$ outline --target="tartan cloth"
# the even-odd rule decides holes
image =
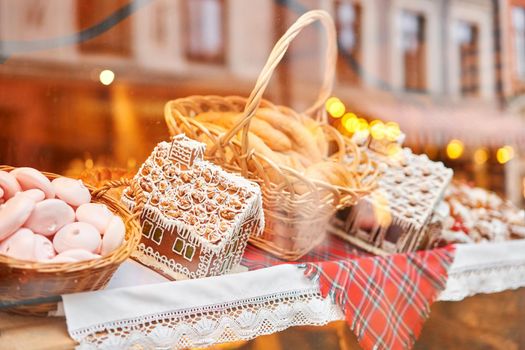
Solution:
[[[343,310],[347,322],[356,335],[360,344],[365,350],[400,349],[410,349],[416,340],[429,313],[431,305],[439,294],[446,286],[447,272],[454,256],[453,245],[444,248],[405,254],[398,254],[382,257],[360,257],[336,261],[312,262],[303,264],[306,276],[314,280],[318,280],[323,297],[330,296],[333,302],[338,304]]]

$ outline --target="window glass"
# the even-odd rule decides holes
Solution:
[[[514,36],[515,56],[517,75],[520,80],[525,80],[525,7],[514,7],[512,11],[512,19],[514,30]]]
[[[417,13],[408,11],[403,11],[401,17],[401,41],[404,76],[404,86],[407,91],[424,91],[426,88],[426,68],[425,35],[425,18],[421,15]]]
[[[224,2],[220,0],[194,0],[185,2],[185,13],[184,18],[186,23],[187,35],[184,39],[186,42],[186,55],[188,59],[192,61],[211,62],[223,62],[225,57],[224,18],[223,6]]]
[[[362,31],[361,27],[362,19],[362,9],[360,5],[354,2],[348,1],[337,1],[335,5],[336,7],[336,22],[338,33],[338,38],[339,54],[337,70],[339,75],[339,80],[341,81],[354,83],[359,81],[359,75],[361,71],[361,39]]]
[[[478,36],[478,29],[476,25],[466,22],[461,21],[456,24],[455,31],[455,39],[458,51],[459,51],[459,71],[460,91],[462,95],[467,96],[477,95],[479,91],[479,59]]]

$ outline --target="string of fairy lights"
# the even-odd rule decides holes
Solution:
[[[389,122],[385,123],[380,120],[374,120],[370,122],[363,118],[359,117],[354,113],[348,111],[344,103],[338,97],[330,97],[326,102],[325,107],[327,111],[332,118],[340,120],[340,131],[355,135],[359,138],[365,138],[369,136],[377,140],[381,140],[385,138],[391,141],[396,141],[401,134],[399,125],[394,122]],[[446,146],[446,153],[448,158],[452,160],[457,160],[463,157],[465,153],[465,145],[460,139],[451,139]],[[509,145],[506,145],[497,149],[495,155],[497,162],[501,164],[505,164],[514,158],[515,154],[513,147]],[[486,163],[490,157],[490,153],[489,149],[485,147],[475,149],[472,158],[475,164],[482,165]]]
[[[380,140],[386,139],[390,141],[396,141],[401,134],[401,132],[398,124],[394,122],[389,122],[385,123],[380,120],[374,120],[369,123],[366,119],[358,117],[355,113],[347,112],[344,104],[338,97],[331,97],[326,102],[325,106],[328,113],[335,119],[340,119],[340,125],[347,132],[353,135],[357,134],[364,137],[371,136],[373,139]]]

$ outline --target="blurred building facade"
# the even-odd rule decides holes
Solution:
[[[408,136],[408,145],[454,167],[458,174],[479,184],[506,193],[517,203],[525,197],[525,163],[519,155],[525,153],[525,84],[525,0],[300,0],[290,1],[252,0],[159,0],[130,2],[130,17],[106,27],[104,21],[129,4],[128,0],[96,1],[23,0],[19,1],[0,0],[0,73],[0,163],[30,164],[61,172],[75,159],[100,160],[111,165],[132,165],[143,160],[155,143],[167,136],[161,116],[165,100],[195,94],[248,94],[275,41],[300,14],[308,9],[321,8],[332,14],[337,25],[339,53],[335,94],[345,102],[349,110],[367,118],[397,121]],[[300,110],[313,102],[323,69],[322,62],[326,37],[313,26],[297,39],[276,75],[266,96],[273,101],[291,105]],[[451,139],[459,139],[466,147],[458,159],[447,158],[446,148]],[[497,150],[505,146],[511,146],[515,156],[503,165],[496,159]],[[106,87],[99,82],[99,74],[104,68],[114,72],[116,80]]]

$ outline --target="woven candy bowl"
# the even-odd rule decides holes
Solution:
[[[5,310],[12,312],[26,315],[45,316],[50,311],[56,310],[57,304],[57,297],[64,294],[96,290],[103,288],[123,261],[127,259],[138,244],[140,239],[140,227],[133,215],[119,202],[106,194],[109,189],[130,184],[128,179],[127,181],[113,181],[98,189],[86,184],[92,195],[92,202],[105,204],[113,213],[120,216],[125,223],[126,229],[125,242],[117,249],[103,258],[73,263],[44,263],[19,260],[0,254],[0,304],[7,306],[11,303],[14,304]],[[51,180],[60,176],[46,172],[42,173]],[[0,166],[0,170],[10,171],[15,168],[7,166]]]
[[[243,176],[260,184],[262,191],[266,225],[264,234],[260,237],[251,239],[251,243],[283,259],[290,260],[297,260],[322,241],[325,236],[330,219],[337,209],[353,205],[361,198],[373,190],[376,183],[377,167],[350,139],[345,137],[328,124],[324,104],[330,95],[333,83],[337,53],[334,24],[327,12],[315,10],[307,13],[299,18],[275,45],[258,79],[255,87],[249,97],[192,96],[171,101],[166,104],[165,117],[171,136],[183,133],[189,137],[207,143],[206,158],[230,171],[239,173]],[[283,117],[283,124],[290,118],[302,123],[315,120],[321,128],[330,145],[330,154],[325,161],[333,162],[344,166],[352,181],[350,185],[340,186],[309,178],[291,167],[278,164],[249,146],[250,121],[256,114],[259,108],[276,111]],[[262,97],[274,70],[284,55],[289,45],[302,29],[319,20],[328,36],[325,74],[322,89],[316,102],[302,114],[287,107],[275,105]],[[201,123],[193,117],[204,112],[233,112],[242,114],[236,125],[227,132],[209,123]]]

